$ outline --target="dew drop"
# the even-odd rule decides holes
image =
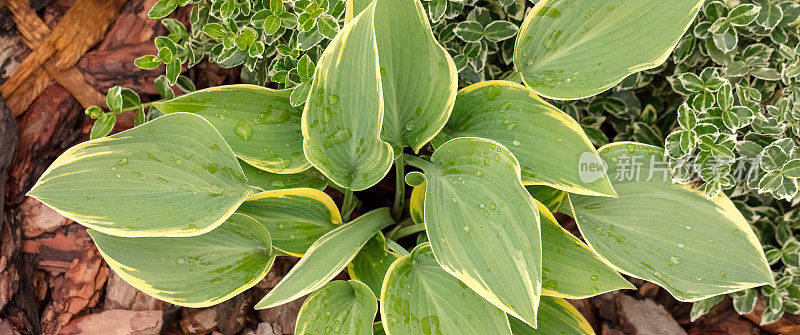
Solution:
[[[679,263],[679,259],[677,257],[673,256],[671,256],[668,265],[671,266],[677,265]]]

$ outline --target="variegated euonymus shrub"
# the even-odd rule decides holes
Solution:
[[[693,301],[775,282],[759,242],[742,215],[723,194],[709,200],[702,191],[672,183],[663,149],[631,142],[614,143],[596,150],[577,122],[539,97],[577,99],[600,93],[630,74],[662,63],[691,23],[703,2],[698,0],[649,1],[605,0],[538,1],[519,31],[513,58],[523,85],[508,81],[481,82],[459,90],[455,62],[435,39],[419,0],[348,1],[348,22],[330,42],[313,69],[308,66],[309,96],[302,108],[291,104],[292,92],[242,84],[205,89],[154,104],[164,115],[130,130],[83,143],[68,150],[54,162],[28,194],[87,227],[105,260],[123,279],[152,296],[181,306],[200,307],[217,304],[256,284],[266,275],[277,255],[301,256],[300,261],[255,307],[272,308],[310,294],[299,313],[297,334],[459,334],[593,333],[587,322],[565,301],[633,287],[620,274],[641,278],[662,286],[680,301]],[[397,182],[395,207],[375,209],[350,221],[357,194],[382,181],[394,164]],[[560,227],[553,214],[556,210],[575,218],[585,243]],[[340,209],[322,189],[329,185],[345,193]],[[418,241],[408,249],[396,241],[415,233]],[[413,187],[406,219],[404,181]],[[329,282],[346,267],[352,280]],[[380,324],[372,325],[380,307]],[[405,175],[406,165],[416,168]]]

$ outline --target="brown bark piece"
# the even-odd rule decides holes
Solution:
[[[50,81],[51,75],[64,80],[67,87],[78,89],[75,85],[86,87],[85,80],[73,67],[87,50],[103,38],[106,29],[114,19],[125,0],[77,0],[48,36],[42,40],[33,40],[45,34],[42,20],[26,11],[23,0],[7,0],[10,9],[18,11],[23,19],[18,25],[24,35],[36,49],[22,62],[16,71],[0,88],[0,92],[16,115],[20,115],[38,95],[42,93]],[[75,95],[83,103],[93,105],[102,100],[96,95],[79,93]],[[43,67],[49,69],[44,72]]]
[[[63,328],[59,334],[64,335],[93,334],[116,335],[155,335],[159,334],[163,324],[162,311],[135,311],[116,309],[118,310],[109,310],[94,314],[89,315],[73,320]]]
[[[93,307],[98,301],[99,293],[106,281],[109,269],[105,265],[101,257],[83,228],[78,228],[73,232],[64,235],[75,240],[72,246],[81,246],[81,254],[72,260],[63,275],[54,276],[50,284],[52,288],[52,301],[45,309],[42,316],[42,329],[45,334],[57,334],[74,316],[88,307]],[[43,259],[41,251],[45,250],[40,244],[39,249],[39,257]],[[50,253],[54,257],[58,257],[56,253]]]
[[[61,85],[51,85],[46,90],[17,121],[20,130],[15,163],[9,172],[5,194],[8,206],[17,206],[25,200],[25,194],[54,159],[69,147],[76,143],[84,136],[80,130],[85,117],[75,99]]]
[[[617,297],[617,306],[620,319],[620,325],[626,334],[643,335],[655,334],[666,335],[685,335],[686,331],[682,328],[664,308],[649,299],[639,300],[627,295],[622,294]]]

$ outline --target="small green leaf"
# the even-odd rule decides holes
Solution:
[[[203,32],[208,36],[214,39],[220,39],[224,38],[227,34],[227,30],[221,25],[217,23],[208,23],[203,26]]]
[[[434,257],[433,251],[427,242],[416,247],[409,255],[400,258],[392,264],[386,277],[381,295],[381,318],[386,332],[395,335],[441,334],[511,334],[505,314],[441,268]]]
[[[145,55],[134,60],[134,64],[138,67],[142,69],[148,70],[152,70],[156,68],[162,64],[161,60],[157,56],[153,55]]]
[[[245,184],[242,170],[231,150],[213,126],[200,116],[186,113],[178,113],[157,118],[138,127],[107,137],[82,143],[69,149],[51,165],[28,194],[43,202],[68,218],[106,234],[132,237],[155,236],[191,236],[205,233],[221,225],[252,192]]]
[[[382,229],[395,222],[391,217],[389,208],[382,208],[363,215],[351,222],[343,225],[331,231],[323,236],[312,245],[304,256],[291,270],[278,285],[256,304],[255,309],[266,309],[292,301],[321,287],[339,273],[356,255],[369,239]]]
[[[255,41],[258,36],[257,32],[253,28],[247,27],[238,34],[236,38],[235,42],[237,46],[240,50],[245,50],[251,46]]]
[[[102,113],[97,119],[93,125],[90,134],[90,139],[93,140],[101,138],[107,136],[113,129],[116,123],[116,115],[108,113]]]
[[[425,167],[427,186],[424,203],[424,219],[431,245],[438,261],[444,269],[494,305],[534,326],[536,325],[536,312],[541,291],[542,263],[542,249],[538,208],[521,183],[519,164],[513,154],[501,144],[487,139],[462,137],[451,140],[437,149],[431,158],[433,166]]]
[[[276,249],[291,255],[302,256],[314,242],[332,230],[342,224],[342,219],[338,209],[332,199],[322,191],[308,188],[296,188],[275,190],[259,193],[245,201],[236,212],[245,214],[255,219],[271,232],[273,244]]]
[[[167,63],[166,68],[166,77],[170,85],[175,85],[177,79],[181,72],[181,67],[182,65],[180,59],[174,58],[171,62]]]
[[[298,73],[303,83],[310,83],[313,78],[315,70],[315,65],[307,53],[298,61],[297,68]]]
[[[347,281],[333,281],[322,287],[309,296],[303,304],[299,312],[295,329],[295,334],[337,334],[360,335],[372,335],[373,323],[378,307],[375,296],[365,284],[356,280]]]
[[[745,26],[751,23],[759,16],[759,12],[762,7],[751,4],[740,4],[731,10],[727,18],[727,22],[733,25],[738,26]]]
[[[598,151],[609,167],[608,171],[620,199],[603,198],[577,195],[570,195],[573,214],[584,238],[589,246],[621,272],[653,282],[663,287],[680,301],[697,301],[713,296],[772,283],[772,274],[758,239],[749,225],[730,200],[723,194],[709,200],[704,193],[691,187],[673,184],[660,148],[634,143],[621,142],[605,146]]]
[[[165,17],[171,13],[176,9],[178,5],[177,1],[169,0],[158,0],[153,6],[148,13],[148,17],[153,18],[161,18]]]
[[[105,234],[94,230],[88,230],[102,256],[113,270],[128,283],[151,296],[179,306],[197,308],[211,306],[227,300],[253,286],[263,279],[271,267],[275,258],[268,231],[251,218],[240,214],[233,214],[219,227],[202,235],[189,237],[119,237]]]
[[[725,295],[718,295],[701,300],[693,303],[690,315],[690,320],[693,322],[709,312],[714,306],[721,302]]]
[[[263,27],[265,34],[270,35],[276,33],[281,26],[281,19],[277,16],[273,15],[269,15],[271,16],[266,17],[263,23],[262,29]]]
[[[292,89],[290,97],[290,104],[295,107],[299,107],[306,103],[310,94],[311,86],[310,84],[304,82],[299,84],[299,85]]]
[[[484,27],[479,23],[475,21],[462,21],[455,27],[454,32],[457,36],[465,42],[471,43],[474,42],[479,42],[483,38],[484,34]]]
[[[557,0],[538,2],[525,19],[518,34],[514,56],[514,62],[525,84],[538,94],[549,98],[569,100],[583,98],[600,93],[615,85],[630,74],[655,67],[663,63],[691,24],[704,1],[700,0],[636,0],[612,0],[600,2],[593,0]]]
[[[241,84],[216,87],[193,92],[168,101],[155,102],[154,105],[166,114],[178,112],[190,112],[203,116],[217,128],[239,158],[254,166],[272,173],[290,174],[302,172],[311,166],[304,156],[302,148],[302,137],[300,127],[301,110],[290,105],[289,97],[292,90],[274,90],[254,85]]]
[[[484,32],[486,39],[492,42],[499,42],[510,38],[514,36],[518,32],[519,28],[513,23],[508,21],[498,20],[499,21],[494,21],[488,25],[486,27]]]

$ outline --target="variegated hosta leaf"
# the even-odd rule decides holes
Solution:
[[[377,312],[378,307],[375,296],[365,284],[356,280],[348,281],[334,281],[327,284],[310,295],[303,304],[299,312],[295,329],[295,334],[337,334],[372,335],[373,321]]]
[[[312,188],[320,190],[324,190],[327,186],[327,181],[321,173],[315,169],[311,168],[299,173],[293,174],[278,174],[265,171],[252,166],[240,160],[240,164],[247,180],[247,185],[258,189],[262,191],[268,191],[293,188]]]
[[[241,84],[215,87],[197,91],[162,102],[154,102],[154,106],[166,114],[178,112],[188,112],[203,116],[216,127],[239,158],[256,167],[273,173],[286,174],[298,173],[307,169],[311,166],[304,156],[302,146],[302,136],[300,126],[302,110],[289,104],[290,90],[274,90],[254,85]]]
[[[619,289],[636,289],[618,273],[600,260],[584,243],[560,226],[548,209],[538,201],[542,234],[542,252],[543,256],[542,275],[542,295],[574,299],[585,298]],[[538,320],[542,320],[541,314]]]
[[[319,59],[310,94],[302,118],[303,145],[306,156],[311,163],[337,185],[358,191],[371,187],[383,178],[391,167],[394,154],[392,147],[380,139],[381,127],[384,115],[384,107],[373,20],[375,8],[374,2],[339,32]]]
[[[422,184],[415,186],[412,190],[409,201],[409,209],[410,215],[413,221],[418,224],[424,222],[424,216],[423,218],[424,208],[425,192],[427,183],[423,182]]]
[[[591,326],[580,313],[577,309],[564,299],[551,297],[542,297],[539,309],[539,326],[535,329],[519,320],[509,317],[509,321],[513,335],[524,335],[541,334],[545,335],[558,334],[581,335],[594,335],[595,333]]]
[[[758,239],[744,217],[723,193],[709,201],[702,191],[672,183],[662,149],[636,143],[614,143],[599,149],[601,157],[608,163],[612,182],[619,195],[619,199],[571,195],[573,214],[585,240],[598,254],[625,274],[651,281],[665,288],[679,301],[697,301],[708,297],[772,283],[772,274]]]
[[[396,155],[400,153],[402,147],[410,146],[416,153],[438,133],[447,121],[454,104],[458,83],[457,71],[450,55],[437,41],[433,34],[425,11],[419,0],[375,0],[376,4],[374,21],[380,65],[380,71],[384,103],[383,138],[394,146]]]
[[[382,138],[393,145],[395,154],[400,154],[402,147],[410,146],[417,151],[438,133],[445,123],[452,109],[458,84],[456,67],[448,52],[439,44],[432,32],[430,24],[422,4],[417,0],[375,0],[374,27],[380,70],[380,76],[384,106]],[[370,2],[363,0],[347,0],[348,18],[369,8]]]
[[[345,21],[348,22],[352,20],[356,16],[369,6],[374,0],[346,0],[346,6]]]
[[[615,192],[602,168],[596,151],[579,124],[568,115],[543,100],[527,88],[516,83],[504,81],[490,81],[475,84],[461,90],[458,94],[453,112],[440,136],[440,143],[443,139],[458,137],[479,137],[495,140],[508,148],[520,162],[523,184],[545,185],[570,192],[581,194],[615,196]],[[598,166],[599,171],[590,171],[585,169]]]
[[[361,281],[369,287],[377,297],[379,297],[383,281],[390,266],[399,256],[388,249],[385,238],[382,233],[378,233],[367,242],[352,261],[347,267],[350,278]]]
[[[630,74],[655,67],[664,62],[689,26],[703,3],[703,0],[633,0],[545,0],[538,2],[525,19],[518,34],[514,54],[514,62],[525,84],[541,95],[549,98],[571,100],[595,95],[615,85]]]
[[[520,166],[512,153],[501,144],[487,139],[462,137],[451,140],[438,148],[431,158],[433,164],[425,170],[427,185],[424,203],[424,219],[433,251],[442,267],[494,305],[532,325],[536,324],[536,314],[541,288],[542,252],[538,208],[520,181]]]
[[[253,286],[264,278],[273,263],[275,256],[268,231],[253,219],[241,214],[232,214],[222,226],[202,235],[189,237],[122,237],[107,235],[95,230],[88,230],[102,256],[113,270],[124,280],[138,289],[158,299],[177,305],[196,308],[211,306],[224,301]]]
[[[336,276],[356,255],[369,239],[382,229],[394,223],[388,208],[381,208],[370,212],[359,217],[355,220],[339,227],[324,235],[312,245],[301,259],[290,271],[281,282],[256,304],[255,309],[266,309],[292,301],[319,288]]]
[[[393,263],[387,275],[381,296],[381,318],[386,332],[395,335],[441,334],[473,334],[477,335],[490,334],[511,334],[506,315],[440,267],[435,258],[429,244],[425,243],[418,246],[407,256],[402,257]]]
[[[272,241],[275,248],[289,255],[302,256],[316,240],[342,224],[342,218],[336,205],[326,193],[315,189],[305,188],[297,188],[262,192],[248,199],[240,206],[237,212],[245,214],[257,220],[271,233]]]
[[[551,212],[556,212],[563,202],[566,197],[567,192],[553,188],[548,186],[538,185],[530,185],[525,187],[529,193],[535,199],[540,202]]]
[[[43,202],[68,218],[105,234],[134,237],[153,236],[187,236],[198,235],[212,230],[224,222],[252,192],[245,182],[242,170],[234,154],[215,128],[202,117],[187,113],[178,113],[164,116],[127,131],[79,144],[69,149],[52,163],[28,194]]]

